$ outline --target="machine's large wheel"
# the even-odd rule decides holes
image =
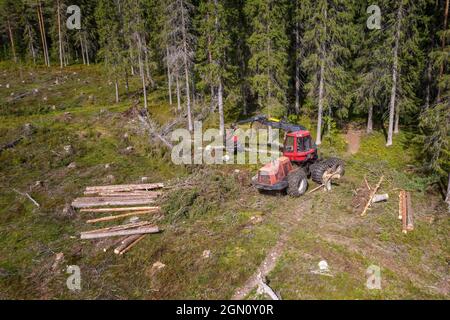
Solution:
[[[323,178],[325,174],[338,173],[342,177],[345,173],[345,168],[344,163],[341,159],[337,158],[330,158],[330,159],[313,164],[310,168],[311,170],[311,177],[313,181],[319,184],[323,184],[325,182]]]
[[[334,157],[327,160],[326,161],[328,165],[328,167],[332,168],[334,173],[335,172],[338,173],[341,177],[344,176],[345,172],[345,166],[343,160]]]
[[[303,168],[299,168],[299,169],[292,171],[288,174],[288,183],[287,194],[293,197],[298,197],[302,195],[306,192],[308,185],[307,176]]]

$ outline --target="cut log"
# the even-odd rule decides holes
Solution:
[[[128,251],[133,247],[146,236],[145,234],[141,236],[134,241],[121,251],[119,254],[122,255]]]
[[[81,235],[81,239],[93,239],[109,237],[130,235],[141,234],[158,233],[160,229],[156,226],[149,226],[147,227],[142,227],[135,229],[121,230],[104,232],[94,233],[82,233]]]
[[[150,225],[151,223],[147,221],[142,221],[140,222],[136,222],[128,224],[120,225],[109,227],[98,229],[82,232],[82,234],[86,234],[104,232],[113,231],[129,229]]]
[[[94,223],[108,221],[119,219],[131,216],[141,215],[146,214],[158,212],[158,210],[149,210],[145,211],[139,211],[122,214],[94,219],[87,220],[86,223]]]
[[[368,209],[372,203],[373,198],[376,193],[378,190],[384,178],[384,174],[380,179],[378,183],[377,184],[373,190],[372,188],[371,194],[362,213],[361,212],[361,216],[365,216],[366,213]]]
[[[92,193],[84,192],[85,195],[91,195],[95,194],[102,197],[150,197],[155,198],[163,194],[161,193],[163,192],[147,191],[135,191],[131,192],[106,192]]]
[[[112,197],[108,198],[98,198],[96,197],[90,198],[78,198],[73,201],[71,205],[75,208],[86,208],[102,206],[116,206],[139,205],[143,205],[155,203],[154,202],[153,198],[136,198],[132,199],[124,198],[116,198]]]
[[[86,209],[81,209],[80,212],[98,213],[111,212],[115,212],[134,211],[142,211],[158,209],[159,211],[160,207],[154,206],[144,206],[142,207],[131,207],[111,208],[106,208]]]
[[[98,193],[96,192],[114,191],[118,192],[119,191],[125,191],[146,190],[150,190],[162,188],[164,187],[164,183],[154,183],[150,184],[141,184],[119,185],[97,186],[86,187],[86,192],[91,192]]]
[[[114,253],[117,254],[118,254],[132,243],[143,235],[132,235],[127,237],[120,242],[119,246],[114,249]]]
[[[383,201],[387,201],[389,199],[389,195],[387,194],[378,194],[374,195],[374,196],[372,200],[372,203],[382,202]]]
[[[103,248],[102,247],[103,252],[107,252],[110,248],[114,247],[122,243],[122,241],[126,239],[128,237],[124,237],[120,238],[115,240],[116,241],[111,241],[111,239],[106,239],[103,241],[107,241]]]
[[[410,192],[407,192],[406,195],[406,212],[405,219],[406,231],[410,231],[414,230],[413,219],[413,212],[411,202],[411,196]]]

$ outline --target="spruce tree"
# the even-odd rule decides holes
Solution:
[[[252,91],[257,97],[257,102],[259,107],[270,115],[279,116],[286,113],[286,94],[288,78],[287,69],[287,50],[289,42],[286,32],[286,18],[287,2],[283,0],[281,1],[267,0],[250,0],[245,3],[244,11],[246,15],[251,32],[247,40],[247,44],[250,51],[250,58],[248,63],[249,71],[249,81]]]

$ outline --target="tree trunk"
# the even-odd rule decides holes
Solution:
[[[298,52],[300,43],[299,34],[299,24],[297,21],[296,25],[295,38],[296,36],[295,53],[295,113],[299,115],[300,109],[300,62],[298,56]]]
[[[89,53],[87,41],[86,36],[84,36],[84,42],[85,50],[86,60],[88,67],[90,64]]]
[[[431,85],[432,81],[431,76],[431,64],[428,60],[427,67],[427,77],[426,92],[424,109],[426,110],[428,109],[430,105],[431,93]]]
[[[393,133],[396,134],[400,133],[399,132],[399,124],[400,112],[400,108],[398,103],[396,104],[395,113],[395,120]]]
[[[115,95],[116,103],[119,103],[119,87],[117,79],[115,79]]]
[[[17,58],[15,48],[14,39],[10,23],[9,19],[7,19],[7,22],[9,34],[10,38],[11,46],[13,57],[14,62],[17,63]]]
[[[50,67],[50,61],[49,56],[47,43],[46,36],[45,27],[42,9],[41,3],[42,2],[38,1],[38,16],[40,23],[41,33],[43,46],[43,50],[45,59],[45,62],[48,67]]]
[[[142,81],[143,92],[144,100],[144,107],[147,111],[148,106],[147,97],[146,83],[145,78],[144,67],[144,63],[142,59],[142,51],[143,49],[140,35],[136,33],[136,37],[138,42],[138,59],[140,74]]]
[[[126,67],[125,66],[125,71],[124,69],[125,75],[125,83],[126,93],[128,96],[129,92],[129,86],[128,71]]]
[[[176,88],[177,92],[176,90],[177,98],[177,109],[180,113],[181,109],[181,95],[180,91],[179,78],[177,74],[176,79]]]
[[[37,12],[39,28],[41,37],[41,41],[43,50],[44,60],[45,65],[47,65],[47,61],[44,46],[44,36],[42,28],[42,24],[41,23],[39,7],[37,7]]]
[[[63,55],[62,41],[61,26],[60,4],[60,2],[61,1],[57,0],[57,14],[58,32],[59,49],[60,67],[62,69],[64,65],[63,60],[64,60]]]
[[[151,87],[155,86],[154,85],[154,81],[151,75],[150,69],[149,58],[148,50],[146,40],[144,36],[142,40],[143,44],[143,48],[145,65],[146,75]]]
[[[80,43],[81,53],[82,55],[83,65],[87,64],[86,63],[85,55],[84,50],[83,39],[81,33],[79,35]]]
[[[448,17],[449,5],[449,0],[446,0],[446,3],[444,13],[444,20],[443,29],[444,31],[447,30]],[[444,73],[445,67],[445,60],[443,60],[440,67],[439,75],[439,79],[442,79]],[[443,51],[445,51],[446,40],[446,36],[442,36],[442,44],[441,46]],[[441,89],[439,85],[438,87],[437,102],[439,103],[441,100]]]
[[[218,98],[219,118],[219,124],[220,134],[223,138],[225,135],[224,117],[223,102],[223,88],[222,79],[219,79],[218,94]]]
[[[325,62],[325,54],[326,52],[324,43],[322,43],[320,48],[321,60],[319,80],[319,84],[318,113],[317,134],[316,141],[316,145],[320,145],[322,140],[321,141],[322,131],[322,118],[323,114],[324,96],[324,84]],[[324,12],[325,21],[327,18],[327,10],[325,7]],[[324,30],[325,36],[327,32],[326,28],[326,25],[325,25]]]
[[[393,54],[392,82],[391,94],[390,103],[389,121],[388,136],[386,146],[392,146],[392,140],[394,125],[394,120],[396,104],[397,81],[398,63],[398,57],[399,43],[400,33],[402,14],[402,3],[400,3],[397,16],[397,23],[395,39],[395,44]]]
[[[371,105],[369,106],[368,115],[367,126],[367,130],[366,130],[368,134],[372,133],[373,129],[373,106]]]
[[[169,62],[169,49],[167,45],[166,47],[166,59],[167,69],[168,83],[169,101],[170,106],[172,106],[173,102],[172,101],[172,83],[171,72]]]
[[[448,180],[447,191],[446,198],[445,200],[448,205],[448,210],[450,213],[450,171],[448,174]]]
[[[180,1],[181,18],[182,18],[181,24],[182,30],[183,41],[183,45],[184,55],[183,53],[184,63],[185,78],[186,94],[187,103],[188,129],[189,131],[193,131],[193,128],[191,112],[190,90],[189,81],[189,75],[188,56],[186,28],[184,13],[184,11],[182,7],[182,2]]]
[[[210,87],[210,111],[213,112],[214,112],[215,108],[214,99],[214,89],[212,75],[212,71],[210,74],[210,82],[211,80]],[[212,58],[212,54],[210,49],[211,45],[211,38],[209,34],[208,35],[208,60],[209,64],[211,64],[213,63]]]
[[[320,72],[319,78],[320,76],[319,85],[319,90],[318,111],[318,116],[317,131],[316,144],[319,145],[321,144],[322,126],[323,103],[324,97],[324,62],[322,59],[321,63]]]

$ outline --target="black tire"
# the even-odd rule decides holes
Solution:
[[[330,158],[330,159],[315,163],[315,164],[311,165],[310,169],[311,171],[311,179],[315,182],[319,184],[323,184],[323,176],[326,171],[333,172],[339,171],[340,176],[342,177],[345,173],[345,168],[344,163],[341,159],[337,158]]]
[[[287,194],[290,196],[294,197],[298,197],[302,195],[306,192],[308,185],[307,175],[303,169],[304,168],[299,168],[299,169],[292,171],[288,174],[288,183]]]
[[[333,169],[334,172],[339,171],[339,173],[341,177],[344,176],[345,172],[345,166],[343,160],[334,157],[326,160],[328,167],[329,167]]]

